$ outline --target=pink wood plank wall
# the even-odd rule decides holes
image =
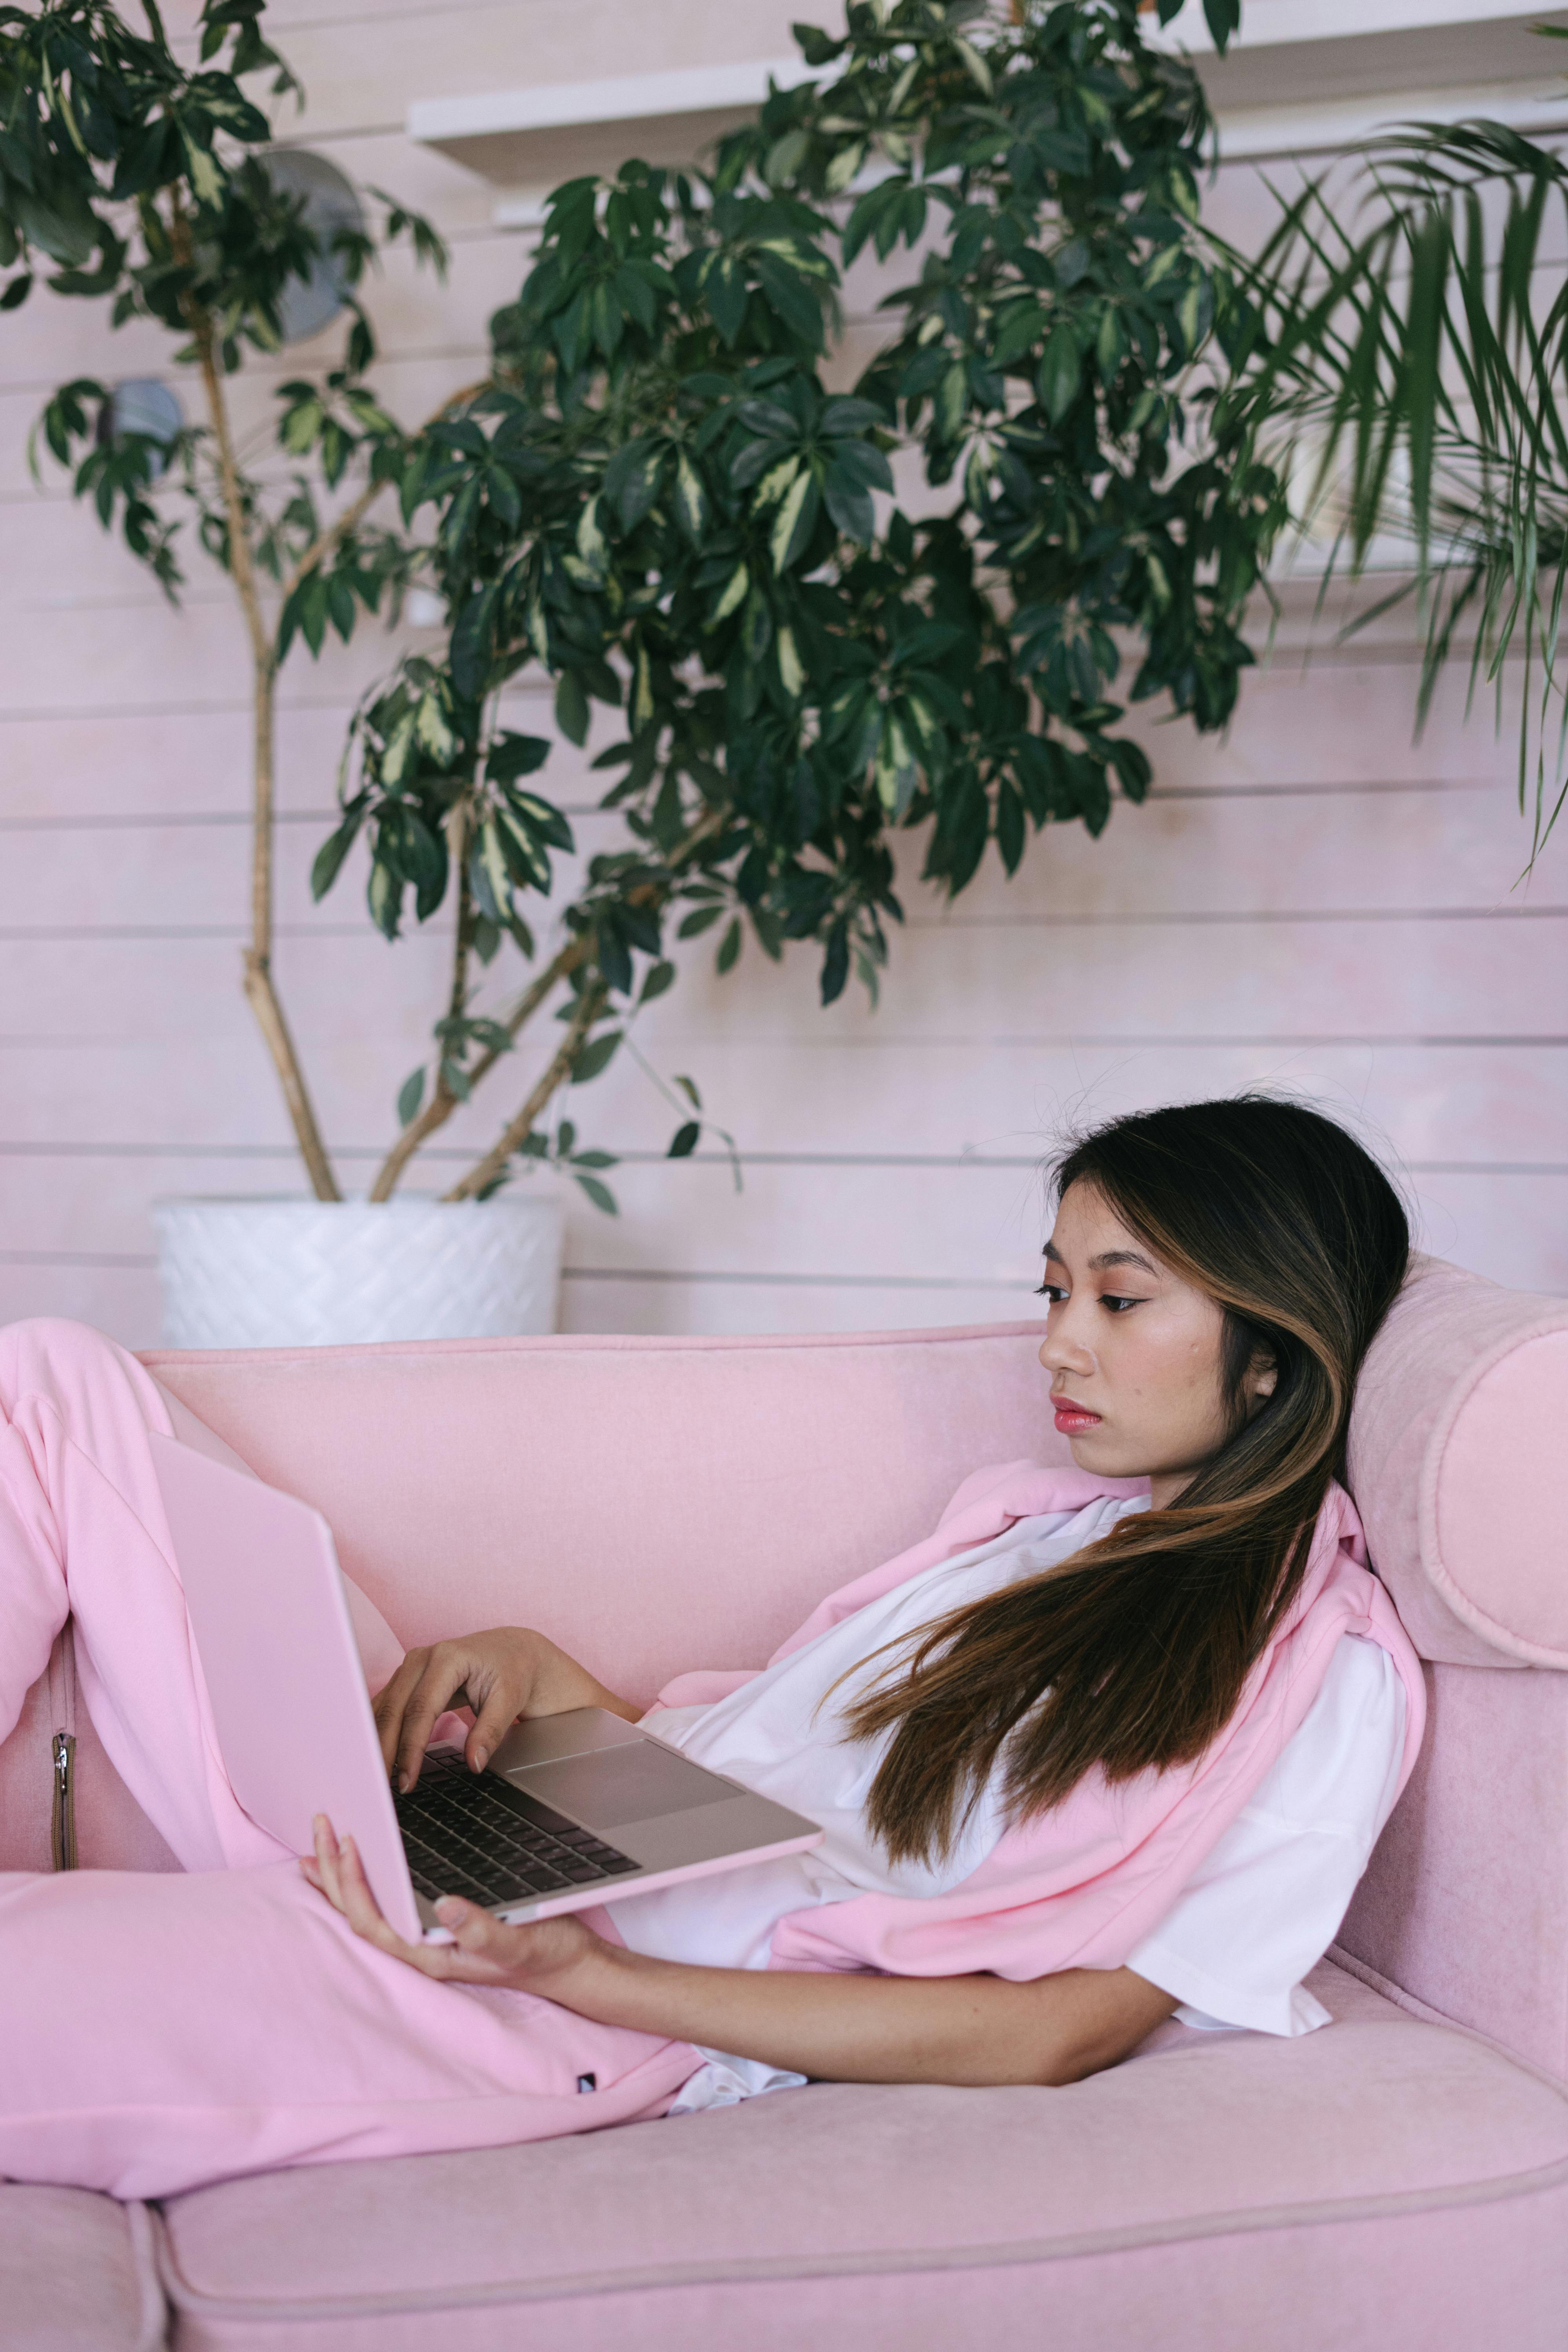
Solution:
[[[796,950],[781,975],[751,949],[725,982],[701,953],[637,1034],[655,1069],[690,1072],[742,1150],[743,1192],[719,1152],[669,1164],[670,1112],[628,1056],[572,1106],[586,1135],[621,1154],[619,1221],[573,1206],[563,1318],[575,1329],[846,1328],[989,1319],[1025,1311],[1043,1226],[1039,1162],[1064,1125],[1134,1104],[1269,1082],[1314,1094],[1358,1122],[1406,1172],[1429,1245],[1514,1285],[1568,1289],[1564,844],[1522,891],[1509,750],[1449,700],[1413,747],[1411,649],[1394,628],[1302,662],[1310,600],[1293,591],[1274,652],[1222,743],[1150,723],[1160,788],[1152,806],[1120,810],[1100,844],[1066,828],[1039,843],[1011,886],[994,866],[950,912],[921,890],[909,858],[908,913],[879,1013],[854,997],[821,1013],[811,957]],[[237,990],[244,909],[245,680],[238,625],[219,583],[201,569],[176,615],[51,477],[42,496],[26,478],[23,443],[42,394],[65,374],[169,373],[158,340],[138,330],[114,338],[89,306],[37,300],[0,323],[0,1312],[79,1314],[137,1343],[157,1336],[148,1203],[163,1192],[294,1189],[284,1118]],[[489,310],[518,284],[527,240],[493,226],[494,188],[402,134],[410,99],[788,53],[789,0],[276,0],[272,22],[310,89],[310,113],[283,131],[434,212],[456,250],[445,291],[395,264],[372,292],[387,356],[378,382],[410,421],[473,373]],[[395,1089],[423,1051],[439,986],[440,937],[383,943],[350,881],[315,910],[304,877],[326,820],[345,713],[392,649],[376,635],[314,667],[296,657],[285,682],[280,972],[330,1138],[350,1181],[362,1181],[390,1132]],[[564,747],[549,772],[589,849],[611,838],[581,755]],[[524,1085],[523,1071],[453,1130],[433,1179],[489,1135]],[[256,421],[299,352],[250,369],[240,404]],[[877,285],[856,277],[846,375],[867,349]],[[1237,173],[1219,193],[1231,222],[1257,200]],[[522,693],[513,719],[543,730],[544,704]]]

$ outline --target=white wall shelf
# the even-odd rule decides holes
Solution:
[[[614,169],[631,152],[651,163],[671,165],[692,163],[710,142],[749,118],[766,96],[771,80],[785,87],[806,77],[809,68],[796,57],[746,61],[419,101],[408,108],[407,134],[513,194],[497,214],[502,221],[521,222],[538,216],[534,195],[576,172]]]
[[[1245,0],[1242,34],[1223,59],[1215,54],[1198,0],[1190,0],[1172,25],[1151,37],[1194,56],[1220,124],[1222,152],[1229,161],[1331,152],[1364,138],[1379,125],[1418,118],[1444,122],[1481,114],[1536,135],[1568,128],[1568,44],[1544,40],[1532,28],[1542,21],[1568,26],[1568,10],[1528,9],[1517,0]],[[762,103],[771,81],[788,87],[810,71],[797,55],[416,101],[408,110],[408,135],[493,184],[498,225],[537,225],[545,192],[575,173],[613,170],[631,152],[658,165],[686,164]]]
[[[1568,9],[1526,8],[1517,0],[1244,0],[1241,33],[1224,58],[1215,54],[1198,0],[1189,0],[1178,17],[1151,38],[1193,56],[1220,124],[1222,152],[1232,161],[1290,152],[1325,152],[1360,140],[1379,124],[1410,119],[1449,121],[1483,114],[1527,131],[1552,130],[1568,120],[1568,44],[1543,38],[1534,28],[1542,23],[1568,26]]]

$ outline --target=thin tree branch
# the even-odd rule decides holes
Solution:
[[[447,1006],[448,1020],[458,1020],[466,1010],[472,936],[473,901],[467,860],[472,817],[471,795],[466,793],[451,812],[447,825],[449,858],[458,875],[458,905]],[[425,1135],[448,1117],[458,1099],[446,1076],[447,1056],[445,1050],[437,1058],[437,1073],[430,1104],[407,1125],[381,1168],[367,1198],[374,1203],[390,1199],[404,1169]]]
[[[317,1199],[332,1202],[342,1198],[321,1134],[298,1055],[272,977],[271,952],[274,927],[275,716],[276,654],[261,604],[250,543],[245,499],[217,357],[211,312],[187,294],[182,303],[192,330],[219,459],[230,569],[250,640],[253,666],[253,761],[251,936],[243,956],[243,987],[276,1068],[305,1168]],[[178,258],[190,261],[190,234],[176,191],[174,197],[172,244]]]
[[[471,796],[466,793],[452,809],[447,826],[449,860],[458,877],[458,905],[454,938],[452,975],[448,994],[447,1018],[458,1020],[467,1007],[468,977],[472,939],[473,898],[468,863],[472,812]]]
[[[432,1097],[397,1138],[367,1197],[377,1203],[390,1198],[410,1159],[449,1118],[458,1107],[457,1097],[438,1080]],[[588,941],[580,938],[569,941],[521,996],[504,1024],[510,1040],[513,1041],[558,982],[581,964],[588,954]],[[488,1049],[469,1074],[470,1094],[507,1049],[497,1046]]]
[[[285,600],[293,593],[302,580],[332,553],[338,545],[354,531],[373,505],[391,485],[391,477],[372,480],[319,535],[298,561],[280,590]],[[447,397],[418,429],[425,432],[453,409],[488,389],[489,379],[464,387]]]
[[[457,1098],[438,1081],[430,1099],[396,1139],[368,1195],[373,1202],[389,1199],[409,1160],[426,1140],[444,1125],[458,1107]],[[579,968],[592,951],[591,934],[580,934],[567,942],[521,997],[504,1024],[510,1045],[562,980]],[[668,866],[676,871],[727,821],[727,812],[710,809],[696,822],[671,853]],[[509,1048],[498,1046],[488,1049],[469,1073],[469,1096]],[[627,894],[634,904],[662,904],[668,893],[665,886],[644,883]]]
[[[503,1173],[507,1161],[532,1131],[536,1118],[568,1077],[585,1034],[603,1007],[609,992],[602,981],[587,987],[565,1030],[561,1045],[522,1107],[489,1152],[443,1197],[444,1201],[451,1202],[471,1198],[485,1190]]]

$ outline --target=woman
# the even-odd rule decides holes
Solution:
[[[1304,1108],[1252,1097],[1115,1120],[1061,1160],[1041,1359],[1075,1471],[1011,1464],[967,1480],[934,1537],[831,1599],[759,1675],[682,1676],[644,1721],[696,1758],[808,1813],[828,1832],[820,1850],[523,1927],[453,1898],[440,1907],[450,1945],[406,1947],[379,1917],[353,1850],[322,1820],[301,1877],[236,1805],[218,1760],[146,1464],[145,1429],[168,1418],[141,1369],[74,1326],[18,1327],[5,1338],[0,1547],[0,1727],[7,1729],[68,1607],[75,1610],[84,1693],[110,1755],[189,1874],[0,1879],[0,1978],[12,1996],[0,2070],[0,2173],[154,2196],[270,2164],[513,2141],[720,2103],[803,2079],[1058,2084],[1119,2062],[1166,2018],[1293,2034],[1327,2021],[1300,1981],[1329,1944],[1420,1740],[1421,1677],[1337,1485],[1358,1366],[1406,1269],[1408,1228],[1393,1187],[1342,1129]],[[591,1705],[639,1714],[537,1632],[502,1628],[404,1657],[375,1699],[387,1767],[406,1788],[444,1712],[471,1707],[466,1753],[477,1770],[513,1718]]]

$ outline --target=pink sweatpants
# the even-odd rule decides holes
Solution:
[[[442,1985],[364,1945],[300,1878],[295,1860],[242,1811],[225,1776],[149,1456],[148,1428],[172,1434],[163,1394],[133,1360],[86,1326],[40,1319],[0,1329],[0,1739],[7,1736],[69,1612],[83,1697],[111,1762],[183,1864],[184,1874],[98,1872],[0,1876],[0,2176],[151,2198],[281,2165],[529,2141],[660,2114],[699,2062],[689,2046],[588,2021],[537,1997]]]

